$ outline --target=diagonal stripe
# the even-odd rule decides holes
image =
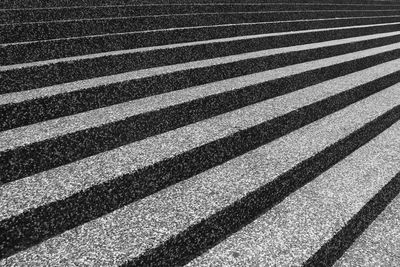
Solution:
[[[63,58],[19,64],[3,66],[0,66],[0,72],[27,68],[31,68],[54,64],[67,62],[77,64],[83,60],[91,60],[99,58],[107,58],[110,63],[110,57],[115,56],[122,56],[117,59],[121,61],[125,58],[130,56],[128,54],[141,53],[145,53],[150,51],[148,47],[144,49],[136,49],[116,51],[80,56]],[[392,31],[379,34],[375,34],[342,39],[338,39],[331,41],[327,41],[319,43],[314,43],[274,49],[271,53],[275,54],[300,50],[308,48],[310,49],[319,47],[320,46],[324,46],[344,43],[350,41],[360,41],[375,38],[396,35],[397,31]],[[191,50],[186,53],[201,54],[201,50],[208,49],[198,45],[210,44],[210,42],[198,42],[186,44],[181,44],[169,46],[153,48],[153,50],[159,51],[165,49],[170,51],[177,48],[184,48],[188,46],[192,46],[195,48],[201,47],[201,49]],[[268,35],[263,35],[259,36],[244,36],[242,40],[246,40],[251,43],[251,39],[255,39],[270,36]],[[240,40],[237,38],[227,38],[229,39],[215,40],[215,43],[230,42]],[[255,48],[244,50],[247,48],[243,48],[240,52],[251,51],[255,51],[259,48],[254,44]],[[173,58],[168,58],[169,60],[167,64],[171,64],[175,62]],[[211,55],[215,57],[225,55],[220,53]],[[168,53],[163,53],[161,57],[168,57]],[[192,57],[191,60],[201,59],[201,57]],[[183,53],[185,50],[175,50],[179,53]],[[90,64],[94,64],[93,60]],[[143,65],[147,67],[150,65]]]
[[[206,30],[210,31],[214,29],[225,28],[229,30],[233,27],[260,26],[272,26],[273,33],[291,30],[285,27],[283,31],[278,29],[290,23],[307,24],[303,22],[308,22],[308,27],[301,27],[295,30],[317,29],[322,26],[316,27],[311,22],[317,22],[322,20],[327,21],[331,20],[331,24],[327,27],[338,27],[349,26],[352,24],[336,25],[332,22],[339,22],[342,20],[355,20],[352,26],[363,25],[362,20],[369,21],[366,19],[381,18],[395,18],[399,16],[393,13],[389,16],[377,16],[378,14],[373,14],[373,16],[369,15],[360,17],[356,16],[352,18],[351,14],[349,17],[329,18],[307,19],[305,20],[294,19],[260,22],[255,22],[228,24],[215,24],[200,26],[179,27],[175,27],[164,29],[156,29],[133,31],[127,31],[110,33],[96,34],[90,34],[79,36],[61,37],[47,38],[35,40],[18,41],[8,42],[1,40],[1,44],[5,46],[21,45],[26,44],[45,43],[50,42],[85,39],[104,37],[108,37],[125,36],[135,34],[145,34],[158,33],[162,34],[164,32],[192,30],[198,31],[201,30]],[[250,35],[248,34],[244,34],[243,30],[242,35]],[[376,24],[385,22],[375,22]],[[213,37],[212,39],[219,38],[217,37]]]
[[[355,215],[351,219],[335,236],[326,243],[309,259],[304,264],[304,266],[314,266],[323,264],[325,266],[332,266],[344,253],[363,232],[379,215],[386,207],[400,192],[400,173],[399,173],[387,184]]]
[[[397,104],[400,95],[395,87],[365,100],[359,104],[353,105],[309,126],[305,127],[262,148],[256,153],[252,152],[191,179],[185,182],[164,190],[141,201],[47,241],[38,246],[9,258],[5,262],[9,264],[17,262],[28,262],[33,261],[37,264],[57,266],[65,259],[73,261],[89,260],[91,265],[109,266],[121,263],[130,256],[138,255],[151,245],[155,246],[160,242],[170,236],[196,222],[233,201],[260,186],[304,160],[344,137]],[[375,109],[376,102],[384,103]],[[397,99],[388,101],[395,95]],[[97,255],[93,259],[90,255]]]
[[[363,84],[393,72],[399,60],[376,66],[363,71],[358,72],[331,80],[288,94],[275,98],[206,120],[193,124],[116,149],[87,158],[74,163],[62,166],[3,186],[4,191],[0,195],[0,204],[3,208],[0,214],[0,220],[20,213],[26,209],[37,207],[48,202],[59,200],[72,194],[87,189],[91,186],[111,180],[116,176],[131,173],[160,161],[173,157],[197,147],[219,139],[243,129],[249,128],[263,122],[285,114],[312,103]],[[136,105],[139,106],[157,106],[160,101],[168,106],[177,98],[184,98],[184,95],[150,100],[146,103]],[[344,127],[350,131],[360,125],[355,122],[357,117],[353,120],[352,127]],[[194,95],[196,90],[191,90],[186,95]],[[377,108],[371,108],[369,112],[379,112]],[[88,117],[93,120],[93,115]],[[127,110],[126,106],[121,110]],[[337,128],[342,129],[343,125]]]
[[[361,266],[364,266],[368,264],[379,266],[396,266],[400,264],[400,260],[397,254],[399,250],[400,236],[398,225],[399,225],[399,202],[400,198],[398,195],[373,222],[357,240],[352,245],[344,254],[341,258],[336,261],[334,266],[340,266],[354,264]],[[392,159],[388,159],[388,162],[393,162],[393,154]],[[396,139],[397,132],[393,135]],[[393,146],[397,149],[398,145]],[[381,159],[380,162],[384,162]]]
[[[357,1],[348,5],[305,0],[302,4],[270,0],[244,0],[240,2],[197,0],[182,3],[172,0],[67,0],[38,1],[2,0],[0,8],[0,127],[0,266],[56,266],[75,265],[106,266],[179,265],[282,266],[398,265],[397,225],[400,184],[399,160],[400,92],[399,5],[389,1]]]
[[[140,19],[140,18],[144,19],[155,18],[184,17],[195,16],[220,15],[220,16],[227,15],[263,14],[289,13],[309,13],[324,12],[328,14],[328,15],[333,12],[344,12],[345,18],[348,18],[349,16],[348,12],[369,12],[373,13],[382,12],[395,12],[400,11],[400,9],[378,9],[380,10],[372,9],[370,10],[366,9],[336,10],[332,10],[316,9],[318,10],[306,9],[308,10],[278,11],[242,11],[230,12],[226,11],[220,12],[187,13],[172,13],[156,15],[145,15],[123,16],[119,16],[87,18],[81,18],[61,20],[55,20],[37,21],[14,23],[8,23],[0,24],[0,27],[11,26],[35,25],[52,24],[59,24],[73,22],[105,21],[116,20]],[[277,23],[284,21],[275,20],[272,22]],[[335,14],[335,18],[338,18],[337,14]],[[364,18],[366,14],[362,14]]]
[[[400,74],[395,73],[366,84],[341,93],[310,105],[306,106],[282,116],[199,147],[172,159],[161,162],[132,175],[126,175],[105,184],[93,187],[85,192],[73,195],[61,201],[24,213],[19,216],[0,222],[1,237],[4,241],[0,250],[1,259],[30,247],[49,238],[104,215],[154,193],[166,187],[170,186],[246,153],[315,121],[325,117],[335,112],[384,89],[398,82]],[[396,107],[365,127],[338,144],[339,151],[345,149],[350,153],[371,139],[400,118],[400,105]],[[328,159],[327,167],[334,162],[342,153],[335,158],[323,153]],[[215,240],[212,236],[205,242],[214,244]],[[30,231],[31,227],[35,226],[35,232]],[[168,175],[162,172],[168,169]],[[175,257],[184,255],[167,255]],[[43,223],[50,218],[51,222]],[[317,164],[316,172],[320,170]],[[68,212],[69,207],[74,210]]]
[[[400,32],[395,31],[346,39],[342,32],[332,32],[328,37],[323,33],[314,35],[313,43],[309,44],[264,50],[260,50],[279,44],[284,46],[290,42],[292,38],[286,38],[286,42],[280,42],[281,38],[264,38],[241,41],[185,47],[126,55],[115,56],[61,63],[54,65],[10,70],[3,73],[3,92],[27,90],[96,77],[104,75],[108,76],[119,73],[168,65],[179,64],[193,60],[200,67],[205,65],[198,61],[214,58],[213,63],[215,65],[220,62],[225,63],[247,59],[276,55],[274,60],[271,56],[271,62],[279,61],[279,54],[312,49],[317,54],[309,58],[320,58],[324,56],[332,56],[339,52],[336,45],[345,44],[339,49],[342,53],[354,51],[357,44],[348,44],[354,42],[359,42],[382,37],[393,37],[375,41],[359,43],[360,48],[366,49],[374,46],[388,44],[396,39],[395,35]],[[299,62],[302,57],[300,52],[291,54],[295,57],[291,60],[292,64]],[[5,95],[0,101],[1,105],[11,98],[14,103],[17,99],[12,95]],[[315,43],[322,39],[340,37],[345,39]],[[354,32],[346,32],[351,36],[355,34]],[[249,68],[248,73],[257,69]],[[284,66],[277,63],[273,66]],[[295,43],[301,41],[297,37]],[[315,49],[320,47],[320,51]],[[59,75],[60,71],[64,75]],[[51,92],[55,92],[54,87]],[[268,68],[269,63],[264,69]]]
[[[133,86],[128,81],[146,78],[154,76],[166,77],[162,75],[176,72],[179,77],[181,71],[187,71],[191,69],[204,68],[219,64],[230,63],[246,59],[256,58],[264,55],[268,56],[270,52],[274,53],[274,50],[266,51],[260,51],[260,53],[247,53],[223,58],[219,58],[198,62],[194,62],[176,65],[136,71],[130,72],[98,78],[64,84],[42,88],[18,94],[6,94],[0,101],[1,104],[16,103],[32,99],[77,91],[82,90],[87,90],[94,87],[100,88],[101,86],[118,85],[119,90],[123,90],[120,85]],[[378,48],[366,50],[351,54],[345,56],[347,61],[352,60],[367,53],[371,52],[375,54],[397,48],[395,44]],[[342,56],[336,56],[338,57],[331,58],[332,62],[339,63],[337,59],[341,60]],[[335,63],[319,65],[316,61],[315,63],[320,67],[324,67]],[[242,45],[254,44],[249,41],[245,41]],[[274,40],[278,42],[285,38]],[[217,49],[222,47],[216,47],[213,49]],[[239,49],[243,46],[239,45]],[[291,39],[286,41],[292,41]],[[256,43],[257,46],[258,39]]]
[[[392,6],[397,7],[400,5],[380,4],[367,4],[337,3],[306,3],[302,2],[296,3],[243,3],[232,2],[234,3],[203,3],[179,4],[175,3],[163,4],[135,4],[111,5],[86,6],[60,6],[44,7],[18,8],[14,8],[0,9],[10,11],[17,10],[26,10],[33,11],[38,10],[61,9],[70,9],[83,8],[87,9],[92,8],[96,9],[100,8],[119,7],[147,7],[168,6],[172,7],[181,6],[187,6],[191,7],[196,6],[222,6],[226,5],[233,6],[238,6],[242,7],[245,6],[256,6],[258,7],[262,6],[266,6],[270,7],[272,5],[289,6],[293,5],[297,7],[298,6],[308,6],[312,5],[319,6],[317,5],[328,6],[330,5],[335,7],[342,6],[348,6],[371,7],[369,6],[378,7],[388,7]]]
[[[121,103],[145,96],[149,96],[149,92],[157,93],[144,83],[142,86],[148,92],[143,94],[136,92],[127,94],[122,89],[112,93],[106,90],[96,89],[96,98],[88,91],[79,92],[80,94],[59,95],[52,97],[41,98],[17,104],[11,104],[4,106],[0,106],[0,114],[2,114],[3,123],[0,123],[0,130],[8,130],[14,128],[74,114]],[[240,61],[234,64],[226,64],[223,66],[217,66],[190,71],[183,71],[178,75],[169,75],[172,77],[165,77],[165,81],[174,85],[176,91],[182,88],[181,83],[183,75],[190,75],[192,78],[190,84],[186,82],[183,86],[196,86],[206,82],[208,83],[217,81],[220,79],[228,79],[263,71],[270,69],[280,68],[289,65],[297,64],[307,61],[316,60],[325,57],[329,57],[352,52],[362,49],[385,45],[391,43],[400,42],[400,35],[371,41],[365,41],[350,43],[334,46],[284,54]],[[139,83],[132,88],[142,87]],[[206,81],[203,79],[194,77],[207,77]],[[167,84],[160,80],[160,84]],[[223,77],[220,73],[226,73]]]
[[[247,226],[191,262],[188,266],[219,266],[227,264],[233,266],[299,266],[311,256],[342,227],[386,184],[400,171],[400,154],[398,153],[400,145],[400,137],[397,133],[400,129],[400,121],[391,127],[337,164],[291,195]],[[327,128],[333,129],[337,127],[334,120],[343,120],[341,128],[348,128],[344,125],[357,121],[356,116],[360,116],[363,112],[352,113],[348,112],[342,112],[348,114],[340,118],[331,119],[323,125]],[[320,137],[315,140],[308,137],[297,137],[301,144],[303,150],[315,146],[315,142],[321,142],[326,137]],[[377,97],[372,100],[371,108],[374,109],[377,103],[384,103]],[[290,156],[279,153],[280,159],[292,161]],[[365,266],[365,264],[359,264],[353,261],[352,265]],[[317,134],[324,134],[325,132],[316,130]],[[271,158],[266,150],[265,158]],[[376,230],[381,233],[384,229]],[[362,108],[367,111],[368,106]],[[396,231],[396,227],[392,232]]]
[[[400,6],[392,1],[388,1],[384,2],[380,1],[371,1],[359,3],[335,3],[327,2],[323,3],[311,1],[295,2],[273,2],[264,2],[254,1],[235,2],[223,1],[218,3],[204,2],[200,2],[182,3],[172,2],[166,3],[161,1],[159,2],[151,2],[142,1],[124,2],[116,4],[116,2],[109,3],[105,2],[99,5],[91,5],[86,3],[83,6],[81,2],[74,2],[76,3],[80,3],[80,5],[75,5],[70,2],[68,2],[69,5],[62,6],[58,5],[62,2],[45,2],[44,6],[42,2],[36,2],[33,6],[32,3],[27,7],[23,7],[24,2],[18,4],[14,1],[11,5],[7,3],[2,4],[5,6],[9,5],[14,6],[23,5],[18,7],[5,9],[8,10],[30,10],[53,9],[89,8],[107,7],[120,6],[140,6],[153,7],[168,6],[172,7],[181,6],[188,6],[192,7],[197,6],[219,6],[224,5],[245,6],[249,5],[260,6],[265,6],[276,5],[289,6],[293,5],[297,6],[299,5],[310,6],[308,5],[345,6]]]
[[[156,162],[173,156],[222,137],[229,133],[235,132],[239,129],[253,126],[266,120],[284,114],[309,103],[348,89],[364,82],[363,80],[355,83],[354,78],[361,75],[372,79],[378,72],[378,77],[383,74],[381,70],[385,68],[372,68],[371,70],[362,74],[356,73],[345,79],[336,79],[293,94],[282,97],[244,109],[233,112],[224,116],[216,117],[210,120],[185,127],[158,137],[150,138],[123,148],[93,157],[68,166],[64,166],[20,181],[3,187],[4,191],[0,194],[3,207],[2,217],[17,214],[33,205],[38,205],[44,201],[52,201],[66,197],[71,194],[85,189],[92,185],[112,179],[116,173],[122,175],[150,165]],[[388,65],[386,69],[392,69]]]
[[[68,133],[93,127],[112,122],[135,115],[165,108],[215,94],[226,92],[270,80],[277,79],[292,75],[300,74],[304,71],[321,68],[328,66],[327,70],[343,69],[344,68],[328,67],[332,64],[337,64],[342,62],[343,58],[331,59],[326,62],[315,62],[297,65],[252,75],[219,82],[160,95],[159,97],[151,97],[126,103],[125,105],[116,105],[105,109],[97,110],[79,115],[51,121],[44,123],[16,129],[12,131],[3,132],[1,135],[1,150],[3,151],[18,146],[20,146]],[[388,63],[388,67],[383,68],[372,73],[369,71],[368,77],[369,81],[385,73],[388,74],[385,70],[393,70],[396,66],[396,61]],[[75,121],[81,121],[83,125],[78,127]],[[366,67],[364,62],[360,62],[362,69]],[[42,129],[45,129],[45,137],[43,137]],[[352,59],[348,56],[345,56],[347,60]],[[348,71],[355,70],[347,67]],[[343,67],[347,65],[339,65]],[[376,63],[379,61],[372,61]]]
[[[316,32],[327,31],[331,28],[332,31],[342,28],[343,32],[359,30],[363,29],[366,32],[360,32],[356,31],[354,36],[369,34],[385,31],[383,24],[392,23],[393,27],[398,23],[398,17],[391,17],[389,18],[374,18],[366,19],[362,18],[346,20],[333,20],[327,24],[326,21],[312,21],[306,24],[302,23],[285,23],[269,25],[265,24],[259,24],[232,26],[212,28],[186,29],[182,29],[158,32],[154,31],[143,33],[129,33],[98,36],[88,36],[84,37],[25,43],[15,44],[5,44],[5,51],[4,64],[15,64],[30,61],[34,61],[71,56],[137,48],[162,46],[182,43],[204,41],[217,42],[222,38],[237,37],[242,40],[244,36],[248,36],[268,33],[272,36],[282,37],[290,32],[288,37],[294,38],[297,37],[304,40],[301,34],[307,33],[311,35]],[[289,44],[285,46],[300,44],[302,43],[297,41]],[[281,38],[280,42],[285,43],[285,38]],[[386,26],[386,32],[392,29]],[[312,42],[310,38],[306,43]],[[329,40],[328,36],[323,40]],[[53,52],[49,55],[48,50]],[[33,49],[35,53],[30,53]],[[339,36],[334,39],[340,39]]]
[[[123,266],[153,265],[151,264],[164,265],[182,265],[190,261],[243,227],[256,219],[261,215],[283,200],[289,195],[313,180],[319,175],[374,138],[397,121],[400,119],[400,105],[396,107],[373,121],[364,126],[355,132],[298,165],[288,172],[280,176],[272,182],[254,191],[228,207],[218,212],[197,224],[191,226],[186,230],[171,238],[156,248],[148,251],[137,258],[136,258]]]
[[[94,128],[80,131],[0,153],[0,157],[4,162],[0,168],[3,174],[1,178],[3,183],[7,183],[43,171],[109,150],[132,142],[141,140],[153,135],[172,130],[202,120],[254,103],[285,93],[316,84],[323,81],[322,77],[327,80],[342,75],[348,71],[352,71],[355,62],[347,62],[349,68],[342,65],[336,65],[329,73],[323,68],[270,82],[257,85],[195,100],[159,110],[129,117],[121,121],[114,122]],[[399,49],[391,52],[378,54],[378,58],[383,56],[385,60],[398,58]],[[376,57],[372,56],[365,61],[359,60],[356,65],[368,66],[368,62],[376,62]],[[155,124],[159,126],[156,128],[151,126]],[[381,90],[382,88],[377,87],[376,90]],[[395,72],[392,76],[397,77]],[[92,141],[87,144],[87,140]]]

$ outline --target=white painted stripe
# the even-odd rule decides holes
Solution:
[[[386,184],[400,171],[400,135],[400,122],[397,123],[330,169],[322,174],[309,184],[294,193],[254,222],[194,260],[186,266],[219,266],[229,263],[228,266],[299,266],[311,256],[326,242]],[[378,106],[389,102],[390,95],[386,94],[386,98],[374,97],[368,108],[374,109]],[[302,149],[307,149],[311,146],[316,145],[314,140],[298,136],[303,145]],[[279,150],[277,156],[289,161],[296,160],[296,154],[290,159]],[[348,115],[354,120],[364,112],[367,106],[357,112]],[[352,122],[344,115],[341,120],[347,121],[340,127],[346,127]],[[341,266],[373,266],[375,265],[354,264]],[[399,90],[396,94],[398,105],[400,98]],[[270,157],[269,151],[265,151],[264,157]],[[400,89],[398,85],[392,92]],[[329,128],[330,120],[325,127]],[[400,229],[396,224],[398,234]],[[292,143],[298,141],[293,139]],[[302,150],[296,153],[301,154]]]
[[[301,10],[279,11],[260,11],[238,12],[217,12],[197,13],[167,14],[153,15],[133,16],[111,17],[106,17],[75,19],[62,20],[40,21],[32,22],[10,23],[0,24],[0,27],[5,26],[29,25],[38,24],[47,24],[51,23],[55,24],[58,23],[75,22],[113,20],[120,20],[140,18],[159,18],[169,17],[192,16],[215,15],[230,15],[253,14],[262,14],[285,13],[305,13],[328,12],[391,12],[400,11],[400,9],[388,9],[386,10]],[[380,17],[388,17],[386,16],[377,16]]]
[[[7,184],[0,187],[0,220],[19,214],[26,209],[37,207],[46,203],[64,198],[74,193],[109,180],[121,175],[126,174],[168,158],[242,130],[256,125],[331,96],[350,89],[396,71],[395,66],[399,65],[400,59],[318,84],[292,93],[271,99],[227,113],[168,132],[106,152]],[[110,109],[105,112],[88,112],[85,117],[77,118],[70,120],[70,125],[61,124],[51,126],[31,127],[31,131],[26,132],[25,139],[41,134],[44,140],[52,137],[51,127],[68,127],[72,130],[79,125],[86,124],[89,129],[89,123],[105,116],[111,117],[129,110],[134,110],[138,113],[145,112],[147,105],[154,110],[173,105],[181,99],[187,101],[204,96],[203,90],[211,90],[204,86],[181,91],[177,94],[171,93],[120,105],[118,108]],[[351,121],[351,115],[346,122],[351,122],[348,127],[336,127],[334,122],[324,126],[329,128],[330,136],[340,133],[344,135],[360,126],[359,118]],[[303,136],[319,145],[326,145],[326,142],[318,142],[327,134],[310,130],[310,133],[314,133],[318,138]],[[233,90],[236,86],[241,87],[246,85],[243,81],[239,83],[226,81],[222,86],[222,90]],[[380,106],[366,112],[360,112],[362,118],[366,118],[368,114],[377,114],[387,107],[385,103]],[[393,95],[393,101],[399,101],[395,99],[399,92]],[[358,109],[364,109],[365,105],[359,105]],[[295,154],[299,152],[294,149],[290,151]],[[16,132],[15,138],[22,137]],[[307,149],[302,152],[313,153]]]
[[[189,69],[193,69],[240,61],[255,58],[283,53],[305,50],[357,41],[367,40],[372,37],[380,37],[396,35],[400,32],[392,32],[370,36],[363,36],[359,37],[298,46],[267,50],[248,53],[230,56],[204,60],[146,69],[90,79],[67,83],[41,88],[26,91],[3,94],[0,100],[0,105],[12,103],[17,103],[38,98],[47,97],[59,94],[83,90],[94,87],[124,82],[131,80],[145,78]],[[293,66],[309,66],[313,69],[329,65],[330,60],[335,60],[331,62],[340,62],[358,58],[358,56],[371,55],[368,53],[376,54],[382,51],[389,51],[400,47],[399,43],[389,45],[348,54],[340,55],[336,57],[298,64]],[[284,71],[295,68],[292,66],[280,68],[278,70]],[[277,73],[274,69],[262,73],[266,74],[271,73]],[[272,78],[285,76],[285,71]],[[243,77],[249,77],[258,76],[258,73]],[[315,62],[317,67],[311,67]]]
[[[252,35],[236,37],[217,39],[210,40],[206,41],[201,41],[175,44],[151,47],[139,48],[106,52],[79,56],[70,57],[25,63],[16,64],[12,65],[0,66],[0,71],[6,71],[15,69],[26,68],[41,66],[63,62],[75,61],[80,60],[91,59],[110,56],[115,56],[127,54],[137,53],[155,50],[171,49],[175,48],[199,45],[203,44],[218,43],[235,41],[239,40],[243,40],[261,38],[272,36],[276,36],[277,35],[265,34],[258,35]],[[347,41],[356,40],[365,40],[361,38],[378,38],[381,36],[390,36],[391,34],[396,35],[397,31],[395,32],[383,33],[379,34],[356,37],[335,40],[318,43],[315,44],[324,45],[334,42],[340,43],[342,41],[349,40]],[[309,32],[311,31],[298,31],[296,32],[283,32],[287,35]],[[292,51],[290,50],[285,50],[286,48],[271,49],[273,50],[278,51]],[[308,45],[312,46],[312,44],[293,46],[293,48],[300,47],[308,46]],[[395,23],[389,23],[388,25],[400,24],[400,21]],[[322,30],[328,30],[333,29],[331,28],[326,28]],[[342,29],[344,28],[332,28],[334,29]],[[375,26],[374,24],[367,26]],[[381,25],[380,23],[375,25]],[[283,35],[280,32],[279,35]]]
[[[20,8],[0,9],[0,10],[5,12],[10,11],[21,11],[25,10],[29,11],[38,10],[42,10],[65,9],[77,9],[75,8],[89,9],[94,8],[92,9],[115,7],[130,7],[155,6],[209,6],[233,5],[238,6],[249,6],[253,5],[258,6],[281,5],[294,5],[296,6],[301,5],[308,6],[306,5],[337,6],[373,6],[377,7],[382,6],[387,7],[391,6],[395,6],[399,7],[400,5],[396,4],[391,5],[387,4],[383,5],[379,4],[344,4],[322,3],[240,3],[234,2],[232,3],[200,3],[178,4],[148,4],[150,3],[145,4],[141,4],[131,5],[133,4],[125,5],[112,5],[90,6],[72,6],[50,7],[28,8]]]
[[[5,262],[10,265],[29,264],[61,266],[64,258],[71,262],[95,266],[111,266],[119,264],[128,259],[139,255],[148,249],[156,246],[170,237],[220,210],[261,186],[273,180],[280,174],[344,137],[399,103],[400,93],[398,86],[388,89],[266,145],[208,171],[202,173],[150,196],[53,238],[10,257]],[[293,194],[255,223],[269,226],[265,222],[273,221],[271,227],[261,229],[260,236],[279,234],[276,239],[263,242],[255,234],[246,238],[246,243],[231,242],[237,246],[254,245],[253,239],[262,243],[260,247],[279,243],[281,237],[289,236],[288,231],[308,243],[307,236],[300,234],[311,230],[307,226],[316,224],[326,233],[339,226],[342,218],[350,215],[354,210],[344,210],[341,216],[335,217],[339,214],[332,203],[312,201],[307,195],[303,199],[306,190],[325,189],[318,180],[312,186]],[[380,139],[357,151],[354,156],[362,156],[384,143],[399,144],[399,135],[394,141],[387,137],[387,132],[399,132],[400,122],[382,135]],[[368,193],[356,196],[361,203],[380,185],[386,180],[391,172],[384,172],[378,183],[372,180],[360,191]],[[353,156],[340,164],[346,167],[364,167],[366,163]],[[335,175],[335,170],[321,176],[317,180],[342,179]],[[299,229],[299,218],[304,225],[304,229]],[[400,164],[400,158],[397,152],[395,161]],[[377,170],[384,169],[386,165],[378,165]],[[258,109],[258,114],[265,114],[263,109]],[[289,245],[299,245],[303,242],[294,243]],[[306,218],[310,213],[315,216]],[[312,218],[319,219],[313,223]],[[322,213],[314,213],[315,209]],[[389,158],[384,153],[383,158]],[[242,117],[237,120],[244,121]],[[187,141],[185,136],[182,141]],[[47,180],[51,183],[55,180]],[[315,208],[311,210],[306,207]]]
[[[82,36],[62,38],[51,39],[21,42],[0,44],[0,46],[5,47],[9,46],[22,45],[34,43],[39,43],[59,41],[65,40],[80,39],[84,39],[102,37],[108,36],[127,35],[141,33],[145,33],[167,31],[175,31],[191,29],[204,28],[230,27],[232,26],[255,25],[275,24],[278,23],[289,22],[287,21],[279,21],[280,22],[244,23],[236,24],[218,25],[214,25],[191,27],[173,28],[153,30],[116,33]],[[388,25],[399,24],[399,22],[392,22],[390,23],[369,24],[363,25],[357,25],[342,27],[336,27],[320,29],[305,30],[295,31],[291,31],[291,33],[316,32],[327,30],[340,29],[361,28],[375,26]],[[266,35],[271,36],[278,36],[283,35],[288,33],[285,32],[279,32],[275,33],[264,34]],[[336,20],[353,19],[352,17],[348,18],[333,18]],[[400,16],[384,16],[387,17],[391,17],[396,18]],[[353,17],[356,18],[361,18],[359,17]]]

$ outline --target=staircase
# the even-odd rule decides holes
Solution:
[[[400,267],[400,3],[385,1],[269,1],[256,0],[224,1],[190,0],[185,1],[99,0],[2,0],[0,7],[0,266],[386,266]]]

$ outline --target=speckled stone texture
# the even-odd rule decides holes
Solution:
[[[351,74],[346,77],[337,78],[281,97],[270,100],[200,122],[138,142],[67,165],[56,168],[50,171],[38,174],[5,186],[0,197],[3,208],[2,213],[3,218],[8,214],[12,214],[25,208],[65,197],[74,192],[85,189],[94,184],[109,180],[116,176],[128,173],[156,162],[218,139],[242,129],[256,125],[264,120],[279,116],[297,108],[327,97],[355,86],[372,80],[384,74],[392,72],[398,61],[394,61],[384,65],[373,67],[364,71]],[[149,99],[143,99],[143,105],[136,105],[140,107],[150,107],[170,103],[170,101],[178,101],[206,92],[208,88],[204,87],[198,90],[181,91],[181,95],[162,96]],[[122,114],[131,107],[127,105],[121,109],[115,111],[111,114]],[[4,145],[12,145],[17,139],[10,139]],[[99,119],[104,118],[106,114],[100,114]],[[43,126],[37,130],[45,129],[44,124]],[[361,76],[363,79],[354,79]],[[63,129],[68,129],[64,124]],[[230,84],[226,83],[229,89]],[[41,135],[36,134],[36,138]]]
[[[334,266],[396,266],[400,264],[400,260],[399,253],[400,235],[398,226],[400,222],[399,210],[400,208],[400,198],[398,197],[392,201],[379,217],[373,222],[365,233],[363,233],[355,243]],[[398,150],[398,146],[394,148]]]
[[[0,266],[365,266],[399,267],[400,118],[400,4],[377,1],[302,1],[243,0],[233,3],[223,0],[155,0],[150,3],[143,0],[2,0],[0,6],[0,44],[3,55],[0,68]]]

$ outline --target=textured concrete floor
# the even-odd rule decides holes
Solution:
[[[149,5],[130,1],[88,0],[33,2],[19,1],[0,3],[0,29],[6,33],[0,44],[6,53],[5,63],[0,68],[0,120],[0,164],[0,266],[343,266],[400,266],[400,261],[400,120],[400,6],[371,2],[348,5],[335,3],[271,3],[267,2],[224,4],[223,2]],[[55,7],[69,5],[82,7]]]

